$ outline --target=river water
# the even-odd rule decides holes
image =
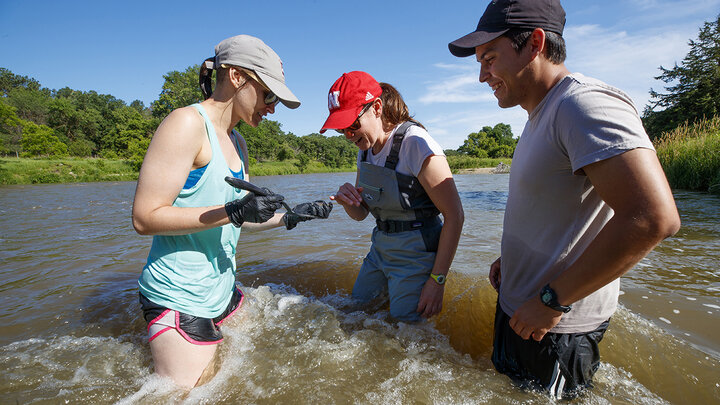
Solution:
[[[303,223],[290,232],[283,229],[241,234],[238,251],[238,282],[247,298],[241,311],[222,326],[226,338],[219,348],[219,372],[210,382],[184,396],[176,392],[168,381],[154,376],[137,299],[137,280],[152,239],[135,234],[130,219],[135,182],[16,186],[0,188],[0,360],[0,404],[198,403],[219,404],[331,403],[392,404],[427,403],[450,404],[499,403],[548,404],[544,395],[520,390],[495,371],[490,361],[492,325],[496,295],[486,279],[490,263],[499,255],[503,211],[507,193],[507,175],[456,175],[467,219],[447,285],[443,313],[422,326],[389,323],[386,310],[370,314],[346,311],[349,291],[369,245],[372,220],[356,223],[337,208],[328,220]],[[681,191],[674,193],[684,224],[676,236],[665,241],[622,279],[621,307],[613,318],[601,348],[602,365],[595,378],[596,388],[572,403],[603,404],[720,404],[720,197]],[[327,197],[344,181],[354,182],[354,173],[256,177],[253,182],[284,194],[290,204]]]

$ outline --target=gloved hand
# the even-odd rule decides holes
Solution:
[[[300,222],[306,221],[317,218],[325,219],[328,218],[333,206],[332,204],[318,199],[317,201],[299,204],[293,208],[292,212],[286,212],[283,216],[283,220],[288,230],[292,229]]]
[[[281,206],[284,199],[282,195],[273,193],[266,188],[262,188],[269,195],[263,196],[259,196],[249,191],[243,198],[232,201],[225,204],[225,210],[230,220],[236,227],[240,227],[244,222],[262,223],[268,221]]]

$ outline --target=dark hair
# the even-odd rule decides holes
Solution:
[[[399,92],[391,84],[380,82],[379,84],[382,90],[381,96],[380,97],[383,104],[383,111],[381,119],[382,119],[383,123],[394,126],[407,121],[411,121],[424,128],[424,126],[414,119],[412,117],[407,106]]]
[[[562,36],[553,32],[545,31],[546,36],[545,45],[545,51],[547,59],[554,64],[560,64],[564,62],[566,57],[566,49],[564,40]],[[503,34],[503,36],[509,38],[515,51],[519,53],[526,45],[533,31],[534,30],[520,29],[512,29]]]
[[[213,87],[212,85],[213,71],[215,71],[215,89],[229,79],[229,69],[223,65],[215,66],[212,69],[207,66],[206,62],[215,60],[213,58],[209,58],[200,65],[199,78],[199,83],[201,91],[205,100],[211,97],[213,93]],[[241,70],[243,75],[247,76],[247,74]]]
[[[199,85],[204,99],[207,100],[211,96],[213,92],[212,81],[212,77],[213,69],[208,67],[208,62],[213,62],[215,58],[208,58],[200,64],[199,77]]]

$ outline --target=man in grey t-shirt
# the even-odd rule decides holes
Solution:
[[[514,153],[503,231],[501,255],[490,267],[490,282],[499,292],[495,321],[493,360],[496,369],[518,381],[542,388],[557,398],[568,397],[591,385],[591,379],[599,364],[599,353],[597,347],[617,306],[620,276],[629,270],[661,241],[679,230],[680,221],[669,186],[632,101],[622,92],[601,82],[576,73],[571,74],[564,65],[565,45],[562,36],[566,15],[558,0],[495,0],[488,6],[475,31],[449,44],[450,52],[459,57],[475,55],[481,65],[479,81],[489,83],[502,109],[520,105],[530,116]]]

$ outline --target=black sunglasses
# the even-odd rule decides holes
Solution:
[[[359,120],[362,115],[374,104],[374,101],[365,105],[362,109],[355,121],[348,127],[344,129],[335,129],[335,131],[341,134],[345,134],[346,132],[350,132],[357,131],[361,126]]]
[[[264,103],[269,106],[270,105],[275,105],[280,101],[278,96],[271,91],[266,89],[264,99]]]

